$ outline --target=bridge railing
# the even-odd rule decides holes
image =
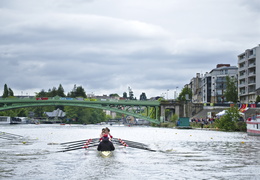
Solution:
[[[138,103],[145,104],[150,104],[159,105],[160,103],[159,101],[155,101],[147,100],[146,101],[140,100],[125,100],[109,99],[105,99],[87,98],[83,98],[79,97],[77,98],[65,97],[61,97],[55,96],[57,97],[22,97],[0,98],[0,102],[3,101],[9,102],[20,101],[20,102],[24,101],[80,101],[98,103],[131,103],[136,104],[134,103],[140,104]]]

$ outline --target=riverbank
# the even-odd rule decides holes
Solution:
[[[190,125],[191,129],[204,130],[218,131],[231,132],[246,132],[246,123],[244,122],[237,122],[237,126],[238,128],[234,131],[226,131],[223,129],[218,128],[214,122],[208,123],[209,124],[204,124],[200,122],[190,122]],[[161,123],[161,125],[156,127],[172,128],[176,128],[177,129],[176,123],[168,122],[164,122],[166,123]]]

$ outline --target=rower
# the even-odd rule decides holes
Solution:
[[[113,137],[110,133],[110,130],[107,126],[105,129],[105,134],[109,137],[110,141]]]
[[[98,151],[114,151],[115,149],[115,148],[112,142],[110,141],[109,140],[108,136],[105,134],[102,139],[102,140],[99,144],[97,148]]]
[[[102,138],[106,133],[106,129],[104,128],[102,128],[102,131],[100,135],[100,141]]]

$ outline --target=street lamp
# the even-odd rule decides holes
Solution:
[[[177,92],[178,86],[176,86],[175,97],[175,99],[177,99],[177,95],[178,97]]]

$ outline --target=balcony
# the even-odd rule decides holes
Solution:
[[[257,58],[256,57],[256,55],[254,54],[250,54],[248,58],[249,59]]]
[[[254,80],[252,80],[248,82],[248,85],[253,85],[257,82]]]
[[[248,75],[248,77],[253,76],[255,76],[256,73],[254,72],[249,72]]]
[[[241,92],[240,91],[239,96],[245,96],[247,94],[245,92]]]
[[[245,59],[245,54],[244,54],[238,57],[239,62],[240,61],[244,61]]]
[[[218,79],[217,78],[216,83],[226,83],[226,79]]]
[[[245,87],[245,83],[242,83],[237,86],[239,87]]]
[[[256,65],[256,63],[250,63],[248,66],[249,68],[257,66]]]
[[[245,78],[245,73],[240,75],[239,74],[238,79],[240,79],[240,80]]]
[[[249,90],[248,94],[253,95],[251,94],[255,94],[255,90],[250,90],[252,91]]]
[[[241,66],[240,68],[239,66],[239,71],[245,70],[247,68],[245,66]]]

